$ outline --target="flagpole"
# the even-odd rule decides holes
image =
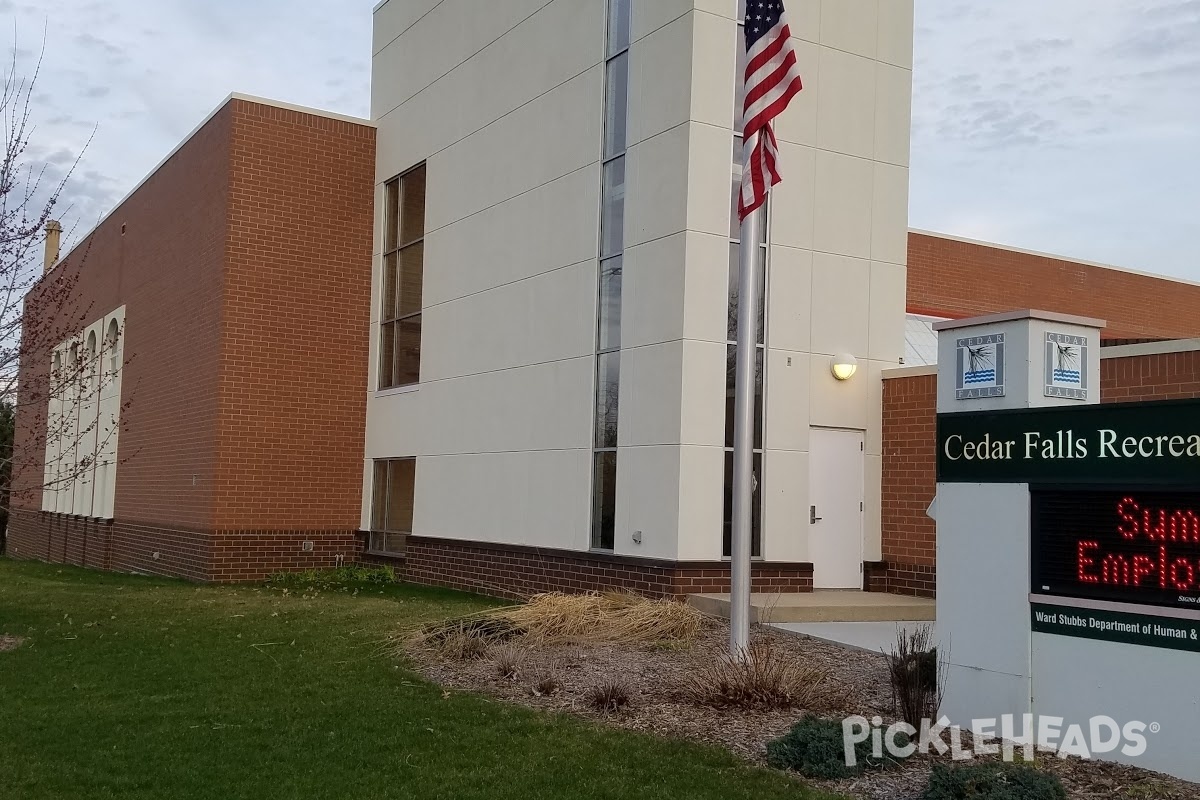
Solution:
[[[746,653],[749,643],[750,616],[751,552],[754,486],[753,467],[756,365],[759,297],[757,280],[762,210],[758,208],[741,221],[739,256],[739,283],[737,299],[737,338],[735,383],[732,503],[730,626],[730,652],[738,658]]]

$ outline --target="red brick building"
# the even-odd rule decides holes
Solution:
[[[328,566],[357,558],[371,283],[375,128],[368,122],[236,95],[227,100],[28,294],[27,315],[60,277],[71,282],[78,305],[97,318],[123,308],[120,425],[112,503],[54,504],[43,499],[44,465],[34,457],[17,467],[8,533],[10,555],[117,570],[173,575],[199,580],[253,580],[278,570]],[[16,449],[32,455],[46,451],[46,416],[24,411],[17,416]],[[48,352],[26,354],[21,363],[20,384],[44,382],[52,364]]]
[[[1024,308],[1032,308],[1104,319],[1101,377],[1101,402],[1190,398],[1200,396],[1200,327],[1200,285],[1140,273],[921,232],[909,234],[908,312],[952,319]],[[936,536],[934,522],[925,514],[935,493],[936,366],[914,366],[883,373],[882,561],[866,564],[866,583],[872,590],[932,596],[935,589]]]

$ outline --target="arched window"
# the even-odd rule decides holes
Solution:
[[[95,331],[90,331],[88,337],[86,351],[87,363],[85,367],[86,377],[86,388],[90,391],[94,389],[97,371],[98,356],[97,349],[97,337]]]
[[[119,353],[117,345],[119,336],[119,326],[116,319],[112,319],[108,326],[105,338],[105,350],[109,358],[109,369],[110,377],[115,377],[118,371],[120,365],[119,358]]]
[[[69,371],[69,377],[73,380],[77,377],[80,365],[79,362],[79,347],[77,342],[71,344],[69,351],[67,367]]]

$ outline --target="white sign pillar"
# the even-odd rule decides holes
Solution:
[[[970,726],[972,720],[1033,713],[1030,602],[1030,496],[1028,483],[939,483],[932,512],[937,526],[937,627],[939,647],[950,656],[943,713],[954,725]],[[934,326],[939,335],[937,413],[998,411],[1099,403],[1100,320],[1028,310],[938,323]],[[1025,442],[974,442],[948,456],[957,459],[1019,458]]]

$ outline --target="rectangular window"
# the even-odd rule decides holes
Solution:
[[[608,17],[605,95],[605,127],[601,150],[601,198],[596,360],[595,430],[593,468],[593,503],[591,545],[593,549],[614,550],[615,544],[616,475],[621,332],[621,311],[625,208],[625,156],[627,145],[631,0],[608,0]]]
[[[413,516],[416,458],[376,460],[374,466],[372,497],[372,513],[369,549],[374,552],[403,553],[406,536],[411,532]]]
[[[419,381],[420,365],[426,181],[426,168],[423,164],[384,184],[383,263],[381,293],[380,360],[378,389],[414,384]]]

